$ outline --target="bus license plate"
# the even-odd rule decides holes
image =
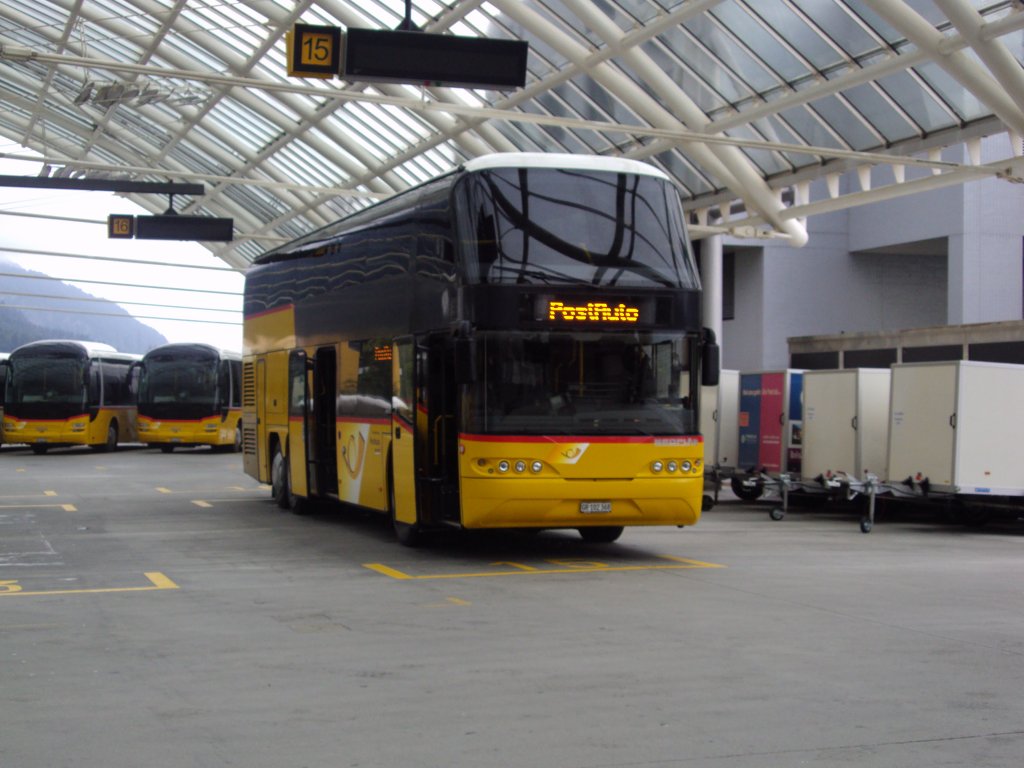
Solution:
[[[584,514],[597,514],[610,513],[612,510],[610,501],[592,502],[580,502],[580,512]]]

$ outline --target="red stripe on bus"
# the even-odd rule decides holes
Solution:
[[[83,413],[71,416],[65,418],[55,419],[29,418],[24,418],[16,415],[10,412],[5,413],[5,417],[11,419],[18,421],[31,422],[56,423],[62,423],[66,421],[83,418],[88,418],[88,413]]]
[[[459,440],[487,442],[534,443],[577,443],[584,442],[588,443],[629,444],[659,444],[671,447],[675,445],[682,446],[694,445],[703,443],[703,437],[699,435],[673,436],[600,436],[588,435],[566,436],[539,436],[476,434],[459,433]]]

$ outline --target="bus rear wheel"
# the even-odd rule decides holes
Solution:
[[[285,509],[289,509],[289,490],[287,470],[287,464],[284,456],[279,447],[275,446],[272,459],[271,468],[271,489],[272,497],[280,508]]]
[[[108,427],[105,443],[89,446],[94,450],[98,452],[111,452],[116,450],[118,442],[118,427],[116,422],[111,421]]]
[[[610,543],[615,541],[622,535],[624,528],[621,526],[601,526],[599,527],[589,527],[579,528],[578,531],[584,541],[592,543]]]
[[[397,520],[397,515],[394,491],[393,473],[389,461],[388,482],[388,509],[390,519],[397,541],[404,546],[415,547],[422,543],[423,535],[418,526]]]

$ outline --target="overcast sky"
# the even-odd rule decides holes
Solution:
[[[42,255],[40,251],[224,268],[228,266],[198,243],[169,241],[108,240],[106,216],[110,214],[149,214],[116,194],[101,192],[81,192],[0,187],[0,262],[5,259],[58,278],[90,294],[119,303],[128,312],[164,335],[171,342],[201,341],[237,351],[242,347],[241,301],[244,279],[240,272],[157,266],[62,256]],[[40,164],[0,159],[0,175],[37,176]],[[49,215],[92,220],[97,223],[81,223],[8,215],[12,213]],[[124,283],[160,287],[146,288],[76,283],[75,279]],[[8,303],[31,307],[30,297],[6,297]],[[187,292],[174,288],[205,289],[233,293],[228,295]],[[18,146],[0,142],[1,152],[23,154]],[[146,306],[126,302],[147,303],[172,306]]]

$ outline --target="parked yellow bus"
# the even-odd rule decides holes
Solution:
[[[217,450],[241,450],[241,354],[200,343],[172,343],[155,348],[146,353],[138,364],[140,371],[138,398],[138,428],[140,441],[168,453],[179,447],[208,445]]]
[[[35,453],[42,454],[54,446],[87,445],[96,450],[113,451],[120,442],[137,442],[135,392],[132,365],[140,356],[117,352],[112,346],[93,342],[69,340],[49,340],[29,343],[16,348],[2,364],[7,370],[4,397],[3,429],[6,442],[28,444]]]
[[[484,157],[261,256],[246,278],[243,367],[243,455],[245,472],[270,485],[279,506],[300,508],[310,499],[336,500],[389,514],[399,541],[411,545],[434,529],[576,529],[586,541],[614,542],[626,526],[693,525],[701,514],[704,450],[698,428],[700,385],[717,377],[717,346],[701,326],[700,284],[677,190],[663,172],[648,164],[613,158],[519,153]]]

